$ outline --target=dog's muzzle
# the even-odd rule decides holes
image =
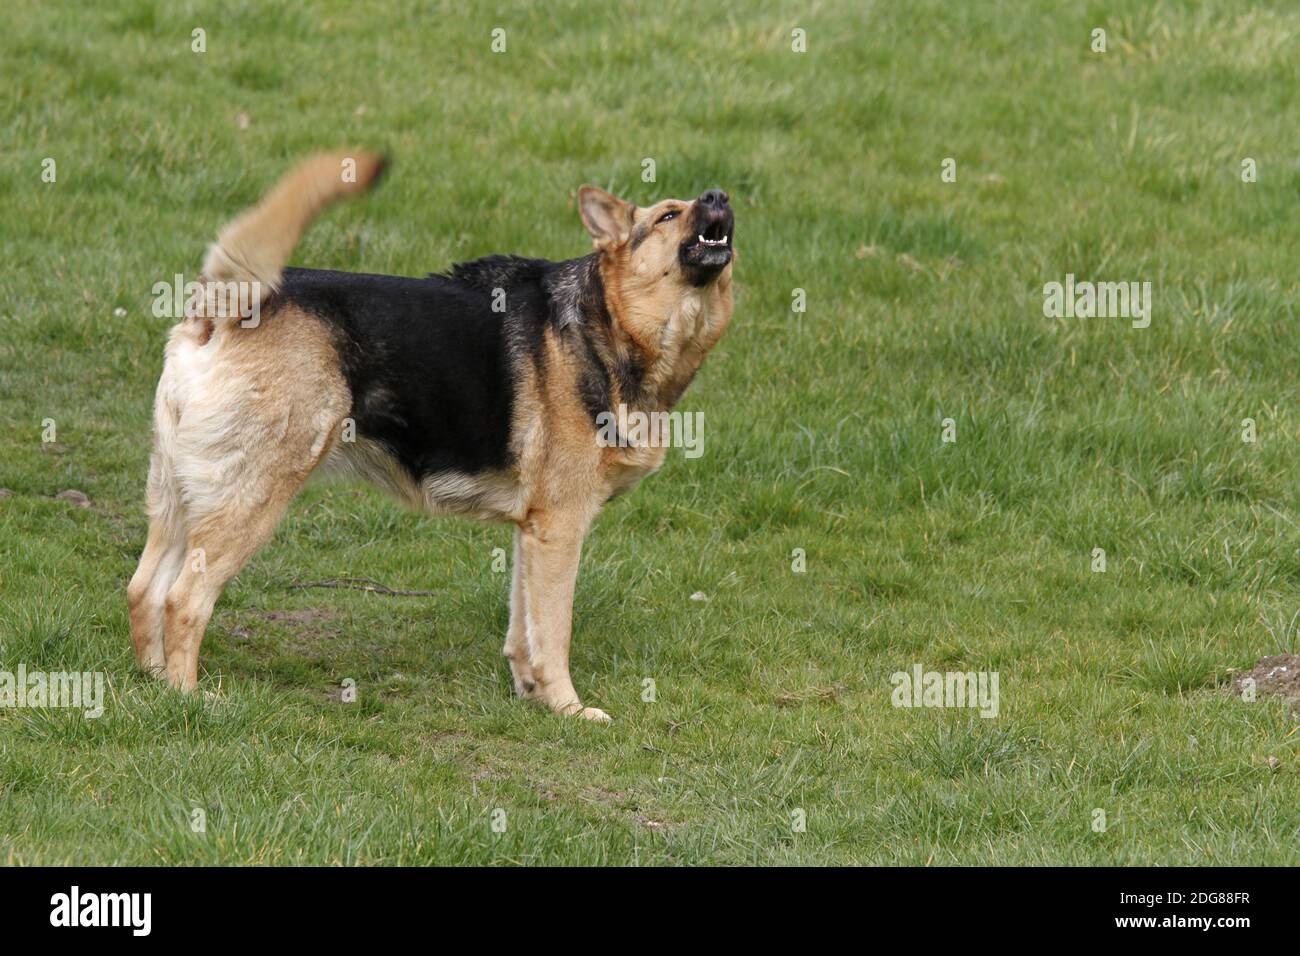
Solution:
[[[731,261],[734,235],[734,214],[729,204],[729,197],[721,189],[711,189],[704,192],[693,205],[694,212],[693,237],[682,244],[679,255],[682,265],[702,284],[712,278]]]

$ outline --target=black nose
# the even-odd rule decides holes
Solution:
[[[719,189],[711,189],[704,192],[699,198],[699,202],[703,205],[709,207],[723,208],[728,205],[729,197],[725,192]]]

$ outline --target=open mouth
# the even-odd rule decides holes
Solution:
[[[729,207],[697,207],[694,226],[695,237],[684,242],[679,253],[682,263],[702,278],[709,278],[730,262],[732,255],[732,242],[734,231],[734,215]]]
[[[700,245],[715,247],[729,245],[730,238],[727,225],[720,217],[708,223],[704,231],[698,235],[697,241]]]

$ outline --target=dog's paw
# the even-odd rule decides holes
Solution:
[[[576,699],[551,708],[556,713],[566,716],[575,716],[600,723],[608,723],[613,720],[606,712],[598,708],[582,706]]]

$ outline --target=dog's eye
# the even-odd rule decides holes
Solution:
[[[674,210],[670,210],[661,215],[656,221],[656,225],[663,223],[672,219],[678,215],[678,211]]]

